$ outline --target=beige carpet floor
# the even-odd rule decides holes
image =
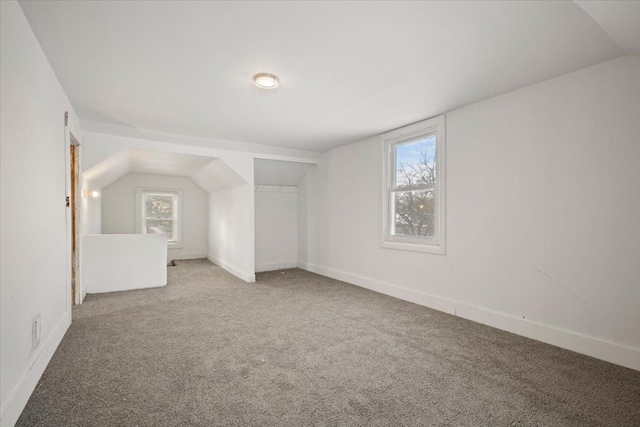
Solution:
[[[75,309],[72,324],[32,396],[17,425],[21,426],[628,426],[640,426],[640,373],[297,269],[259,274],[255,284],[246,284],[206,260],[182,261],[169,269],[169,283],[167,287],[88,296],[84,304]]]

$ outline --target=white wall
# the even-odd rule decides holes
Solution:
[[[244,184],[231,189],[210,193],[209,200],[210,221],[209,226],[209,251],[208,258],[213,262],[229,271],[238,277],[248,282],[255,282],[254,253],[254,193],[252,184]]]
[[[203,258],[207,256],[208,250],[208,214],[209,209],[208,194],[188,178],[162,175],[142,174],[128,174],[103,189],[101,194],[102,222],[102,234],[136,234],[136,201],[135,194],[136,188],[144,188],[182,190],[183,201],[182,212],[183,248],[168,249],[168,260]]]
[[[296,267],[298,258],[298,209],[297,186],[275,186],[257,185],[255,189],[255,272],[268,271]]]
[[[70,323],[70,284],[68,252],[67,213],[64,201],[67,191],[66,181],[68,148],[65,141],[64,112],[69,111],[71,130],[77,138],[82,139],[77,119],[66,96],[37,41],[18,3],[13,1],[1,1],[0,6],[0,123],[0,189],[1,196],[0,235],[0,320],[2,331],[0,338],[0,425],[13,426],[37,382]],[[41,317],[41,344],[32,352],[31,343],[31,321],[39,313]]]
[[[447,255],[437,255],[380,248],[382,142],[376,137],[327,152],[300,186],[301,211],[309,216],[300,223],[300,250],[301,266],[317,272],[640,370],[640,103],[640,57],[629,56],[604,63],[447,113]]]
[[[101,189],[90,181],[84,178],[82,180],[83,195],[82,198],[82,214],[83,234],[99,234],[102,232],[101,207]],[[86,192],[98,191],[99,196],[97,197],[86,196]]]
[[[167,242],[165,234],[150,234],[146,235],[126,234],[116,234],[106,235],[88,235],[83,237],[83,275],[85,287],[88,293],[101,293],[163,286],[167,284],[166,248]]]

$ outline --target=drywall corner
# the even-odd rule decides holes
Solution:
[[[233,275],[244,281],[248,283],[255,283],[255,273],[245,272],[236,267],[229,264],[222,260],[211,255],[207,255],[207,259],[213,263],[224,269]]]

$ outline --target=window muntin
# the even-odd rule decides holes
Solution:
[[[444,254],[444,178],[444,115],[384,135],[384,178],[383,211],[383,236],[381,242],[382,247]]]

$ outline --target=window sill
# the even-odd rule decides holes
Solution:
[[[168,243],[168,249],[183,249],[183,245],[180,243]]]
[[[446,255],[445,248],[441,245],[432,245],[417,243],[410,243],[398,241],[385,241],[387,240],[379,242],[381,247],[387,249],[391,249],[408,251]]]

